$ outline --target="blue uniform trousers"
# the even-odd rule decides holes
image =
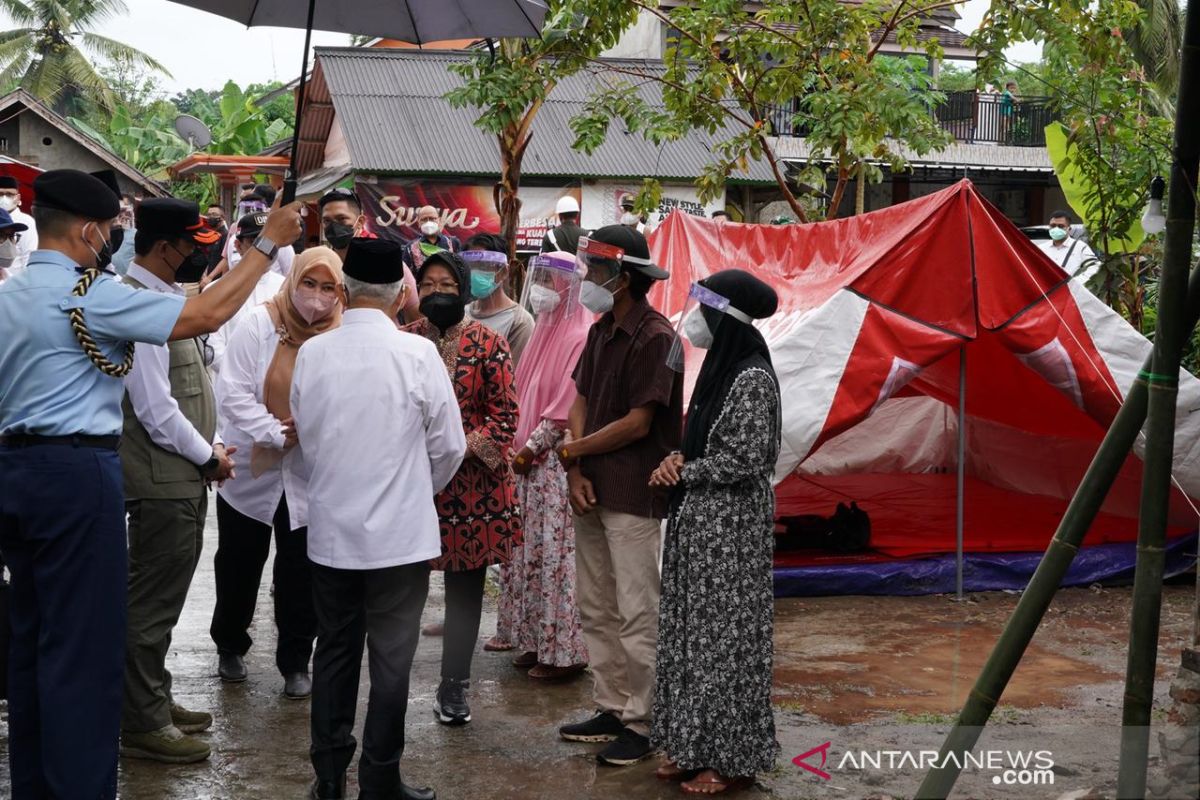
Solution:
[[[117,452],[81,446],[44,445],[21,448],[0,446],[0,551],[10,570],[12,638],[9,674],[9,752],[13,800],[101,800],[115,797],[124,658],[127,578],[126,532],[122,472]]]

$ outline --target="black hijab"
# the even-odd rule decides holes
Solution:
[[[709,325],[714,331],[713,344],[706,355],[691,397],[682,447],[685,462],[704,456],[711,428],[719,416],[731,387],[737,377],[747,369],[763,368],[778,385],[765,339],[756,328],[733,317],[702,305],[701,311]],[[704,287],[730,300],[731,306],[754,319],[764,319],[774,314],[778,306],[778,295],[770,286],[743,269],[722,270],[699,282]]]

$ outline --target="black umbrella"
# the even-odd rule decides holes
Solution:
[[[290,165],[285,179],[283,203],[294,199],[298,177],[296,171],[299,147],[300,117],[304,104],[312,30],[319,30],[388,38],[418,45],[434,41],[475,38],[531,37],[539,35],[547,7],[545,0],[362,0],[308,0],[308,4],[295,0],[171,0],[178,3],[244,23],[247,27],[260,26],[300,28],[306,31]]]

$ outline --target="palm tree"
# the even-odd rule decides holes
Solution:
[[[1185,11],[1181,0],[1136,0],[1146,14],[1141,23],[1132,30],[1124,32],[1125,38],[1154,89],[1153,101],[1157,112],[1169,118],[1173,118],[1180,73],[1183,22]]]
[[[128,9],[123,0],[0,0],[0,11],[19,27],[0,33],[0,90],[20,86],[62,113],[68,113],[80,100],[92,103],[106,111],[112,111],[118,102],[105,78],[97,72],[93,62],[125,61],[167,74],[166,70],[150,56],[128,45],[90,31],[99,24],[115,16],[128,14]]]

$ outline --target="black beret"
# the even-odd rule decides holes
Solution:
[[[0,188],[13,189],[19,189],[19,185],[17,180],[15,177],[7,175],[0,175]]]
[[[343,266],[344,275],[364,283],[375,284],[388,284],[400,282],[403,278],[403,247],[400,243],[384,239],[355,238],[351,240]]]
[[[199,245],[210,245],[219,239],[219,235],[209,227],[200,217],[197,202],[173,198],[154,198],[145,200],[139,204],[135,212],[135,226],[139,235],[155,239],[191,238]]]
[[[101,180],[79,170],[61,169],[43,172],[34,181],[35,206],[60,210],[89,220],[108,220],[117,217],[120,212],[119,197]]]
[[[89,174],[103,182],[112,192],[120,198],[121,190],[115,172],[109,168],[104,170],[94,171]]]

